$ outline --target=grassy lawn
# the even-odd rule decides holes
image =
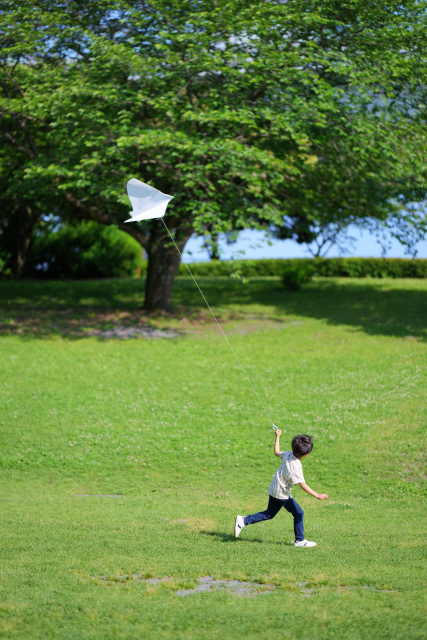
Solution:
[[[307,484],[329,495],[327,502],[316,501],[297,488],[292,492],[305,511],[306,537],[319,543],[315,549],[294,549],[291,516],[283,510],[273,521],[246,528],[237,541],[232,534],[235,515],[252,513],[267,507],[267,488],[278,465],[273,453],[273,432],[227,346],[208,316],[190,279],[180,278],[175,285],[175,316],[147,316],[141,311],[142,279],[85,282],[0,282],[0,451],[1,495],[0,638],[27,639],[265,639],[277,636],[292,639],[418,640],[426,638],[426,573],[427,280],[317,279],[299,293],[284,292],[277,278],[255,279],[246,284],[228,279],[199,278],[202,289],[220,316],[234,348],[282,433],[282,449],[288,449],[293,435],[309,432],[315,439],[314,452],[302,462]],[[85,335],[88,331],[108,329],[117,325],[174,329],[179,336],[172,339],[110,339]],[[193,590],[204,577],[258,582],[248,594],[234,593],[231,587],[180,595],[180,590]]]

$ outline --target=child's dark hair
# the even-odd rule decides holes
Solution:
[[[298,435],[293,438],[292,443],[292,451],[295,457],[299,458],[307,454],[311,453],[313,446],[313,439],[311,436],[303,435]]]

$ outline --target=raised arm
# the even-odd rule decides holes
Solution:
[[[328,498],[327,494],[319,494],[310,488],[306,483],[302,482],[301,481],[300,486],[305,492],[314,497],[317,499],[324,500]]]
[[[279,457],[280,455],[280,440],[281,430],[277,429],[275,432],[276,438],[275,440],[274,451],[275,456]]]

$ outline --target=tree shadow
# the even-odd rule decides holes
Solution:
[[[410,282],[405,289],[401,283],[390,281],[386,283],[380,280],[371,283],[332,281],[321,281],[301,292],[301,296],[288,294],[279,304],[287,313],[324,320],[332,326],[343,325],[351,326],[370,335],[378,335],[416,338],[427,341],[427,283],[423,282],[424,288],[409,287],[412,283],[419,286],[419,282]]]
[[[318,278],[298,292],[287,291],[279,285],[278,279],[254,279],[246,285],[228,280],[225,282],[206,278],[202,284],[204,292],[211,306],[220,308],[229,305],[236,305],[242,308],[257,305],[270,308],[273,313],[280,315],[305,317],[323,320],[332,326],[347,325],[371,335],[380,335],[402,337],[427,341],[427,280],[335,279]],[[177,292],[181,300],[185,297],[187,304],[195,302],[197,291],[191,292],[190,283],[184,283]]]
[[[346,325],[370,335],[381,335],[399,337],[411,340],[427,341],[427,280],[336,279],[318,278],[298,292],[284,291],[279,278],[257,278],[245,283],[227,278],[201,277],[198,281],[209,303],[222,320],[234,317],[239,319],[272,318],[278,323],[297,317],[322,320],[333,326]],[[91,281],[80,281],[0,282],[0,332],[5,333],[19,333],[22,326],[26,336],[48,337],[60,334],[71,339],[74,328],[78,331],[94,327],[107,329],[113,324],[148,323],[155,327],[162,322],[190,321],[211,327],[212,319],[192,279],[180,277],[176,280],[173,297],[175,313],[165,319],[164,314],[146,316],[139,310],[143,300],[144,280],[140,278],[131,278]],[[81,333],[75,339],[83,338]]]

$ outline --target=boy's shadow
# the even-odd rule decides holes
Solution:
[[[217,538],[224,543],[237,542],[237,539],[231,534],[223,532],[217,531],[200,531],[200,534]],[[258,538],[245,538],[244,542],[247,542],[259,544],[271,544],[278,545],[293,546],[293,543],[289,542],[283,542],[279,541],[275,542],[268,541]],[[241,538],[240,542],[244,541]]]

